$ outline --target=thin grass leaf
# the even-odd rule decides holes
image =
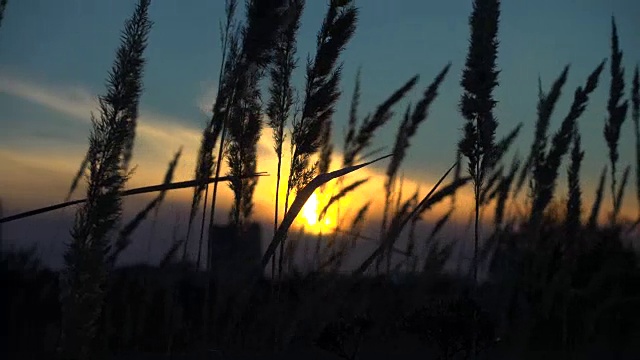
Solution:
[[[351,226],[351,228],[357,228],[365,221],[366,217],[366,215],[370,207],[372,201],[368,201],[368,202],[361,206],[353,220]]]
[[[237,53],[237,31],[232,30],[236,27],[234,19],[237,6],[237,0],[225,0],[225,21],[219,24],[220,29],[221,59],[218,80],[218,87],[211,114],[211,118],[203,130],[200,146],[198,151],[195,178],[201,182],[194,189],[187,228],[186,244],[190,238],[191,228],[204,191],[205,200],[203,207],[198,250],[198,268],[204,233],[204,228],[209,187],[205,181],[212,176],[214,168],[214,158],[213,153],[214,149],[223,129],[226,110],[223,108],[228,107],[228,102],[230,95],[231,77],[229,71]],[[221,145],[219,158],[223,157]],[[216,177],[219,177],[219,169],[216,169]]]
[[[617,188],[618,191],[616,195],[616,206],[613,211],[614,218],[617,218],[621,210],[624,197],[623,198],[624,193],[628,180],[630,173],[631,167],[630,165],[625,168],[625,169],[623,173],[622,180],[618,189]]]
[[[1,221],[0,224],[0,251],[1,253],[4,249],[4,244],[3,229]],[[0,199],[0,219],[2,218],[3,214],[3,203],[1,197]]]
[[[214,128],[220,130],[220,143],[218,146],[218,154],[216,159],[215,172],[215,177],[219,177],[225,155],[228,149],[228,141],[227,137],[228,129],[228,124],[236,104],[236,96],[242,96],[238,94],[244,94],[243,80],[246,80],[242,58],[240,39],[243,29],[238,25],[229,37],[229,53],[226,60],[225,71],[223,78],[224,90],[224,103],[217,101],[214,107],[213,115],[212,119],[215,119]],[[216,181],[213,186],[212,196],[209,214],[207,248],[211,249],[215,232],[215,227],[214,223],[217,198],[218,184]],[[206,266],[208,277],[211,277],[211,252],[207,250]],[[187,236],[183,248],[183,262],[186,258],[189,238]],[[208,282],[205,293],[205,297],[207,300],[210,293],[210,282]],[[259,70],[256,66],[254,70]]]
[[[536,227],[541,222],[542,215],[553,196],[559,169],[563,156],[567,153],[576,125],[577,120],[584,112],[588,103],[589,96],[597,87],[599,77],[605,65],[605,60],[598,65],[598,66],[589,76],[585,85],[576,89],[574,95],[574,100],[568,115],[564,119],[559,130],[554,135],[547,155],[536,160],[534,164],[533,176],[534,180],[534,196],[532,214],[532,222]]]
[[[470,177],[462,177],[464,178],[456,179],[452,180],[452,182],[443,187],[439,190],[431,195],[427,200],[422,202],[421,207],[416,216],[422,216],[426,211],[430,209],[434,206],[443,201],[447,198],[454,195],[459,189],[467,184],[471,179]]]
[[[354,90],[351,101],[349,114],[349,118],[347,126],[347,130],[345,135],[343,151],[345,155],[345,159],[343,159],[343,166],[347,164],[346,154],[354,139],[356,134],[356,128],[358,121],[358,108],[360,103],[361,91],[361,67],[359,67],[356,73],[355,81]]]
[[[453,242],[440,246],[439,242],[434,242],[430,247],[427,254],[423,268],[423,272],[429,274],[439,274],[443,272],[444,266],[450,258],[453,251],[454,244]]]
[[[167,189],[165,188],[140,211],[135,215],[133,219],[126,224],[120,231],[113,250],[109,256],[107,262],[111,267],[115,266],[118,256],[130,245],[131,241],[130,236],[148,216],[151,211],[159,209],[160,206],[166,195]],[[172,182],[175,170],[181,155],[183,149],[179,149],[170,163],[164,177],[163,185],[167,186]]]
[[[492,198],[491,195],[496,192],[497,187],[499,186],[500,182],[503,178],[504,166],[500,166],[492,170],[492,174],[485,183],[480,193],[479,200],[480,204],[483,205],[487,204]]]
[[[172,263],[173,259],[175,259],[176,255],[178,251],[182,246],[184,242],[184,238],[179,240],[174,240],[169,248],[162,257],[162,258],[158,266],[160,269],[165,268],[170,264]]]
[[[496,143],[495,148],[495,158],[494,160],[496,164],[499,163],[510,148],[513,143],[518,136],[523,125],[521,121],[513,130]]]
[[[424,92],[422,97],[414,108],[410,103],[407,107],[402,121],[399,126],[396,137],[393,150],[393,156],[387,168],[386,173],[387,178],[385,182],[385,195],[386,195],[383,212],[383,217],[381,225],[381,234],[386,232],[388,214],[391,195],[391,191],[396,181],[398,171],[405,157],[410,144],[410,140],[416,133],[419,127],[427,118],[429,109],[438,94],[438,90],[445,78],[452,63],[448,63],[434,79]]]
[[[391,156],[387,155],[363,164],[362,164],[341,169],[327,173],[318,175],[312,180],[302,189],[298,193],[289,210],[286,214],[268,247],[262,259],[261,268],[265,268],[275,253],[276,249],[286,236],[287,233],[294,220],[302,209],[305,203],[317,188],[330,181],[350,173]]]
[[[636,159],[636,194],[638,205],[639,219],[640,217],[640,73],[638,65],[636,65],[632,85],[631,99],[632,109],[632,117],[634,124],[635,135]]]
[[[83,176],[86,172],[88,164],[89,158],[88,159],[89,154],[87,153],[83,159],[79,168],[71,183],[70,188],[66,197],[65,196],[65,201],[69,201],[69,200],[77,188],[78,185]]]
[[[367,214],[371,204],[371,201],[369,201],[362,206],[361,206],[353,220],[350,229],[355,230],[355,236],[352,237],[352,247],[355,247],[355,242],[358,236],[360,236],[362,226],[366,219]]]
[[[331,141],[332,127],[331,122],[326,122],[323,128],[320,140],[321,145],[320,146],[318,166],[318,173],[325,173],[329,171],[329,169],[333,152],[333,145]]]
[[[188,180],[190,181],[185,181],[173,183],[167,185],[161,184],[125,190],[120,193],[121,197],[160,191],[180,189],[193,187],[202,182],[198,180]],[[88,199],[78,199],[49,206],[5,217],[0,219],[0,223],[4,223],[52,211],[66,207],[86,202]],[[216,178],[211,178],[205,181],[208,183],[228,181],[233,178],[227,176]],[[266,176],[267,174],[263,172],[250,175],[246,175],[246,177],[259,176]]]
[[[454,170],[454,180],[456,180],[461,178],[462,168],[462,154],[458,148],[456,150],[456,164],[457,164]],[[454,208],[456,203],[456,195],[455,193],[451,196],[451,200],[450,204],[451,208]]]
[[[412,110],[409,104],[403,121],[400,126],[397,133],[393,153],[393,157],[387,169],[387,179],[388,188],[393,183],[399,168],[406,155],[406,152],[410,145],[409,141],[416,133],[420,124],[427,119],[429,109],[438,94],[438,90],[445,78],[452,64],[448,63],[435,78],[425,91],[422,98]]]
[[[386,151],[387,147],[385,146],[373,149],[361,155],[356,158],[355,162],[362,162],[367,160],[367,159],[377,155]]]
[[[331,206],[333,204],[358,188],[369,180],[369,178],[364,178],[366,179],[361,179],[354,182],[342,188],[337,194],[333,195],[319,213],[318,220],[319,221],[324,218],[328,210]]]
[[[383,240],[379,246],[372,253],[357,269],[353,271],[353,275],[358,276],[362,275],[371,265],[377,258],[383,254],[384,250],[388,248],[388,243],[398,238],[403,229],[410,220],[417,216],[420,211],[429,201],[431,197],[451,171],[453,170],[456,165],[454,163],[432,188],[431,190],[414,209],[414,210],[402,219],[403,220],[398,221],[396,226],[390,227]]]
[[[411,272],[415,272],[417,265],[417,257],[415,254],[416,230],[417,225],[419,218],[415,216],[410,222],[408,234],[408,238],[406,248],[405,246],[405,251],[407,254],[405,261],[407,265],[407,270]],[[420,190],[418,185],[414,194],[410,199],[411,203],[411,206],[415,206],[417,202],[418,197]]]
[[[618,145],[621,127],[625,120],[628,108],[628,103],[626,100],[620,103],[624,95],[624,69],[621,64],[623,54],[619,47],[619,42],[615,20],[612,16],[611,21],[612,30],[611,37],[611,61],[610,65],[611,81],[609,93],[609,98],[607,106],[608,116],[605,122],[604,131],[604,136],[608,146],[611,169],[611,193],[614,210],[612,214],[612,222],[615,226],[618,213],[615,209],[619,209],[619,205],[616,202],[617,177]]]
[[[565,221],[565,225],[568,236],[575,238],[581,225],[581,211],[582,205],[580,181],[580,170],[582,161],[584,157],[584,152],[581,148],[581,138],[576,128],[573,140],[573,148],[571,154],[571,162],[567,172],[568,180],[568,188],[569,186],[567,205],[567,215]]]
[[[389,224],[389,229],[394,229],[399,227],[403,222],[405,218],[410,212],[411,208],[416,206],[417,198],[417,192],[413,196],[403,202],[398,201],[397,207],[394,211]],[[403,225],[402,229],[395,234],[393,238],[389,238],[387,242],[386,257],[386,270],[388,274],[391,270],[391,260],[392,250],[404,227]],[[383,260],[383,256],[380,256],[376,265],[376,272],[379,272],[379,267]],[[415,218],[414,218],[407,222],[408,223],[413,222]],[[401,199],[400,195],[397,199]]]
[[[496,206],[495,210],[494,219],[494,223],[498,228],[502,225],[504,217],[506,202],[508,198],[511,191],[511,187],[518,171],[521,165],[519,157],[517,155],[513,157],[511,168],[507,176],[502,179],[496,189],[495,195],[489,197],[497,196]]]
[[[545,155],[548,138],[548,130],[552,113],[561,94],[563,86],[566,82],[570,66],[566,65],[559,77],[554,82],[548,94],[545,94],[542,90],[540,79],[539,80],[539,99],[537,107],[538,116],[536,121],[534,138],[529,155],[526,159],[520,172],[516,186],[516,193],[519,192],[532,169],[535,162]]]
[[[591,229],[596,229],[597,225],[599,213],[601,206],[606,178],[607,167],[605,166],[602,171],[600,178],[598,188],[597,186],[596,194],[589,218],[588,223],[588,227]]]
[[[453,213],[454,209],[450,209],[450,210],[437,220],[434,226],[427,239],[426,244],[430,244],[433,240],[440,232],[448,222],[450,218]]]
[[[405,97],[408,92],[417,84],[419,77],[416,75],[405,83],[405,84],[394,92],[390,97],[380,104],[373,115],[368,115],[361,123],[356,135],[355,128],[355,124],[350,126],[348,134],[345,143],[343,166],[351,166],[363,150],[370,146],[371,141],[376,131],[387,123],[393,117],[392,107]],[[352,101],[359,101],[359,78],[357,85],[358,94],[358,99]],[[358,102],[351,106],[357,106]]]

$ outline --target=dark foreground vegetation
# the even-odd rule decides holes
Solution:
[[[158,265],[116,266],[119,254],[128,249],[134,229],[161,205],[182,152],[178,151],[154,200],[127,222],[122,215],[122,199],[129,176],[145,59],[143,55],[153,23],[148,18],[149,0],[140,0],[126,26],[90,136],[88,151],[68,194],[70,199],[81,180],[86,179],[86,200],[79,204],[61,272],[42,268],[32,251],[2,247],[3,316],[7,326],[1,349],[14,359],[270,358],[365,359],[373,358],[594,359],[640,359],[640,269],[637,248],[638,222],[623,218],[621,209],[632,166],[620,171],[618,141],[625,118],[632,117],[636,138],[636,195],[640,205],[640,93],[637,66],[631,83],[630,100],[625,100],[625,76],[615,20],[612,24],[610,59],[594,64],[594,70],[573,93],[572,104],[556,132],[548,136],[550,120],[571,69],[565,67],[547,91],[540,84],[535,135],[528,157],[504,161],[520,130],[520,125],[495,140],[499,120],[494,115],[493,91],[498,85],[497,55],[500,0],[475,0],[470,20],[469,49],[461,79],[463,90],[459,108],[463,130],[456,161],[424,198],[403,188],[398,173],[414,134],[427,118],[441,83],[450,77],[448,63],[422,91],[420,99],[403,112],[391,155],[364,163],[377,151],[369,149],[377,131],[393,118],[392,108],[418,85],[418,76],[410,79],[366,117],[359,116],[360,77],[358,73],[342,153],[341,169],[330,169],[334,146],[331,142],[334,107],[341,94],[341,53],[357,28],[358,10],[351,0],[330,0],[318,37],[316,53],[305,64],[306,82],[296,98],[290,75],[297,70],[296,37],[304,0],[248,0],[245,22],[236,21],[236,0],[226,1],[226,21],[221,25],[223,58],[217,95],[198,153],[188,233],[178,238]],[[353,218],[339,220],[340,230],[318,238],[314,270],[300,270],[293,260],[297,248],[289,229],[307,199],[330,181],[337,181],[339,190],[324,207],[341,207],[340,199],[355,192],[368,178],[345,183],[344,176],[383,158],[388,164],[384,188],[386,200],[376,249],[356,268],[346,269],[341,265],[360,237],[371,204],[353,210]],[[589,103],[590,94],[602,83],[611,84],[603,133],[609,149],[609,161],[602,173],[594,204],[583,214],[580,166],[587,153],[582,149],[578,121]],[[287,182],[284,207],[275,197],[273,236],[265,250],[260,247],[261,228],[251,221],[258,165],[257,145],[264,119],[273,132],[274,149],[278,159],[277,182]],[[439,235],[456,209],[455,194],[466,185],[474,189],[473,224],[473,255],[469,264],[447,272],[456,243]],[[235,195],[227,225],[213,223],[223,161],[229,166],[226,180]],[[415,232],[425,213],[447,200],[451,210],[435,222],[428,237]],[[602,203],[611,197],[611,206],[606,222],[598,221]],[[568,189],[557,188],[565,159]],[[511,211],[515,201],[524,201],[526,211]],[[197,241],[197,254],[188,253],[188,241]],[[291,157],[282,151],[285,139],[291,141]],[[282,161],[289,161],[289,174],[283,173]],[[0,224],[18,219],[2,217]]]

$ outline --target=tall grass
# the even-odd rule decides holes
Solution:
[[[607,167],[605,166],[602,171],[600,177],[593,204],[591,210],[588,222],[588,228],[592,230],[597,228],[598,218],[601,207],[602,200],[604,195],[604,188],[606,180],[607,171]]]
[[[116,53],[116,59],[107,81],[107,94],[99,98],[100,114],[98,118],[92,117],[93,131],[89,139],[87,200],[77,212],[71,235],[72,239],[65,253],[65,263],[62,280],[62,307],[63,311],[61,351],[65,358],[84,359],[95,358],[100,352],[96,347],[96,337],[98,333],[98,321],[101,315],[108,269],[106,256],[110,250],[111,232],[121,218],[121,201],[120,194],[129,176],[127,171],[132,152],[138,109],[138,103],[142,88],[143,56],[151,23],[148,18],[149,0],[140,0],[131,18],[125,22],[121,45]]]
[[[369,153],[365,153],[370,147],[375,134],[393,117],[393,107],[409,93],[416,85],[419,77],[417,75],[413,77],[396,90],[384,101],[378,106],[373,114],[368,114],[361,120],[358,115],[358,110],[361,93],[361,70],[359,69],[356,76],[355,85],[350,107],[348,123],[343,145],[343,153],[342,166],[352,166],[355,162],[360,161],[377,152],[377,149]],[[337,217],[337,221],[341,222],[339,201],[351,193],[357,190],[359,187],[368,182],[368,178],[355,180],[350,183],[345,185],[342,177],[338,181],[338,189],[337,193],[333,194],[319,213],[319,221],[323,219],[329,209],[333,204],[338,203]],[[364,217],[366,212],[357,212],[360,215],[359,222],[364,222]]]
[[[539,78],[538,90],[537,120],[536,120],[534,137],[529,154],[520,172],[516,187],[517,191],[520,189],[528,177],[531,173],[535,163],[542,157],[548,143],[548,133],[551,116],[558,101],[561,95],[563,87],[567,80],[569,69],[569,65],[567,65],[556,79],[548,93],[545,93],[542,88],[541,80]]]
[[[71,204],[80,204],[66,254],[62,282],[62,356],[66,358],[99,358],[102,347],[170,350],[191,349],[199,339],[222,353],[235,348],[267,350],[280,349],[294,343],[320,346],[344,357],[355,358],[361,345],[395,343],[408,332],[423,337],[420,343],[439,349],[444,358],[455,357],[457,351],[478,357],[485,347],[501,349],[519,358],[518,351],[560,348],[567,357],[598,342],[614,347],[623,343],[624,328],[637,324],[638,280],[637,254],[625,248],[621,232],[597,224],[608,173],[612,175],[613,219],[618,217],[631,166],[617,179],[618,142],[623,91],[621,59],[614,21],[612,40],[612,84],[605,131],[612,169],[604,166],[589,218],[583,225],[581,171],[585,156],[578,125],[606,63],[602,61],[575,92],[570,108],[557,131],[549,136],[550,121],[570,72],[566,66],[545,94],[540,80],[534,138],[526,158],[515,154],[509,164],[505,157],[523,128],[520,123],[496,142],[493,91],[498,84],[497,55],[500,1],[476,0],[470,18],[471,40],[461,83],[464,90],[458,109],[465,120],[464,137],[458,145],[456,161],[422,199],[419,186],[409,194],[401,168],[420,125],[425,121],[451,65],[446,65],[402,117],[391,155],[361,163],[377,151],[370,148],[378,131],[392,119],[394,106],[416,86],[419,77],[412,77],[369,114],[360,118],[361,74],[358,70],[344,142],[342,168],[331,172],[333,115],[340,94],[341,52],[354,34],[359,11],[351,0],[331,0],[318,36],[315,57],[307,62],[302,112],[293,114],[295,90],[290,82],[296,63],[296,39],[304,1],[247,1],[247,21],[239,27],[234,20],[236,1],[226,1],[226,23],[221,26],[223,56],[218,95],[202,137],[194,181],[171,183],[180,152],[171,161],[162,185],[124,191],[129,176],[146,41],[151,24],[147,17],[148,1],[140,0],[132,18],[127,21],[105,96],[100,97],[100,116],[94,119],[89,149],[71,188],[70,195],[86,172],[88,183],[87,198],[0,219],[0,224]],[[344,197],[358,192],[369,176],[344,183],[342,177],[390,156],[386,174],[382,230],[378,239],[361,234],[371,201],[358,208],[348,228],[337,227],[332,238],[319,240],[315,268],[302,272],[295,265],[296,241],[286,241],[293,222],[311,195],[336,178],[339,185],[317,214],[321,218]],[[133,231],[161,203],[168,189],[194,187],[186,239],[174,232],[173,244],[157,269],[158,284],[146,273],[142,285],[113,273],[119,255],[130,244]],[[256,146],[265,113],[274,134],[274,148],[278,161],[273,236],[265,252],[250,260],[230,260],[228,268],[217,260],[252,251],[244,240],[260,242],[256,224],[246,227],[251,218],[258,157]],[[443,273],[459,243],[442,238],[453,216],[457,191],[470,182],[474,184],[474,253],[470,269],[453,274]],[[209,182],[230,181],[234,196],[228,227],[213,226],[217,187],[213,189],[204,281],[193,275],[199,270]],[[205,199],[196,270],[188,263],[173,264],[172,259],[180,249],[185,260],[190,231],[203,195]],[[278,201],[285,132],[289,118],[293,118],[291,166],[282,221]],[[121,226],[122,196],[151,191],[160,192],[129,221]],[[374,241],[377,246],[349,276],[338,272],[359,241]],[[636,66],[630,98],[636,136],[637,164],[640,168],[639,83]],[[2,264],[11,263],[10,276],[16,267],[32,278],[40,272],[30,255],[12,259],[2,251]],[[493,229],[480,249],[479,219],[494,200]],[[438,216],[428,232],[422,229],[425,213],[451,198],[450,210]],[[532,207],[521,212],[513,205],[524,182],[530,180]],[[279,283],[277,297],[263,281],[264,269],[271,263],[273,279],[286,271],[290,276]],[[568,155],[566,201],[558,199],[558,176],[564,156]],[[373,279],[361,276],[386,259],[386,276]],[[262,108],[261,82],[269,74],[269,101]],[[223,160],[229,165],[229,177],[219,177]],[[468,159],[468,175],[462,175],[462,155]],[[396,247],[408,227],[406,248]],[[479,267],[486,265],[488,279],[479,279]],[[636,169],[637,194],[640,205],[640,170]],[[31,349],[45,342],[29,339]],[[18,328],[25,332],[34,319]],[[12,325],[23,320],[14,313]],[[392,267],[392,256],[402,257]],[[223,242],[234,248],[225,253]],[[12,299],[13,310],[21,301]],[[444,183],[451,171],[454,179]]]
[[[195,174],[195,178],[203,183],[195,187],[190,212],[183,254],[183,259],[186,255],[186,251],[192,224],[195,218],[196,212],[202,198],[202,193],[204,190],[204,200],[202,217],[198,247],[197,264],[197,268],[200,269],[200,264],[208,197],[209,183],[204,184],[204,180],[211,177],[213,172],[214,162],[213,152],[221,132],[222,131],[223,121],[221,114],[221,107],[225,104],[228,87],[225,75],[227,67],[227,56],[232,38],[232,31],[235,25],[234,18],[237,6],[237,0],[225,0],[225,19],[224,23],[220,25],[221,61],[218,78],[218,86],[217,93],[212,110],[212,116],[203,131],[200,147],[198,153]],[[220,171],[217,171],[217,177]]]
[[[473,181],[474,187],[475,211],[473,274],[473,281],[477,283],[480,202],[480,198],[485,178],[495,164],[495,132],[498,125],[493,113],[496,102],[493,98],[492,92],[498,84],[498,76],[499,72],[496,68],[496,63],[498,51],[498,42],[497,38],[500,13],[500,0],[476,0],[473,4],[473,10],[469,20],[471,31],[469,48],[461,82],[464,91],[460,104],[460,111],[465,120],[464,135],[459,144],[460,153],[468,159],[468,171]]]
[[[255,172],[257,164],[257,144],[262,130],[262,110],[260,104],[260,90],[258,84],[264,75],[264,71],[272,62],[274,45],[277,44],[279,34],[283,31],[281,27],[286,14],[267,1],[252,1],[247,4],[247,23],[241,32],[241,51],[233,70],[234,78],[233,100],[228,109],[227,125],[229,136],[229,145],[227,159],[231,174],[237,176]],[[231,214],[232,223],[239,224],[251,215],[253,205],[252,200],[257,178],[241,179],[230,182],[230,186],[234,194],[234,202]],[[297,11],[294,6],[288,6],[284,11],[293,12]]]
[[[612,212],[611,221],[614,226],[617,222],[617,210],[620,206],[617,201],[617,162],[619,157],[618,148],[618,144],[621,126],[625,122],[628,107],[628,103],[626,100],[621,103],[620,102],[624,94],[624,70],[621,63],[623,54],[619,47],[619,42],[615,20],[612,16],[611,23],[612,28],[611,39],[611,60],[610,65],[611,81],[609,93],[609,98],[607,106],[608,117],[605,122],[604,131],[604,135],[609,151],[609,156],[611,168],[611,194],[614,211]]]
[[[498,230],[503,226],[503,220],[504,222],[507,201],[512,191],[513,184],[516,176],[521,167],[521,162],[519,157],[516,153],[513,158],[511,168],[506,176],[501,179],[495,190],[496,204],[494,218],[494,224]]]
[[[114,266],[119,255],[122,252],[131,244],[131,235],[147,217],[153,210],[159,210],[168,190],[168,186],[172,183],[173,176],[179,160],[182,153],[182,149],[179,149],[169,164],[162,183],[163,189],[159,191],[157,195],[125,225],[121,228],[114,244],[114,248],[108,259],[108,263],[112,267]]]
[[[581,227],[582,201],[581,195],[582,195],[580,184],[580,172],[582,161],[584,157],[584,152],[581,147],[581,138],[576,126],[573,137],[573,146],[571,152],[571,162],[567,172],[568,180],[568,195],[565,224],[568,238],[575,242],[575,240]]]
[[[238,111],[237,117],[233,117],[229,124],[230,141],[228,151],[227,160],[229,167],[229,175],[234,178],[229,185],[234,194],[234,200],[230,214],[230,222],[238,226],[246,222],[250,218],[253,208],[253,193],[258,179],[240,179],[241,175],[255,172],[257,168],[257,144],[261,131],[262,123],[260,106],[258,102],[260,95],[257,86],[258,77],[254,76],[251,82],[250,89],[242,100],[243,103]]]
[[[250,217],[253,205],[252,200],[256,179],[241,178],[245,174],[254,172],[257,165],[257,144],[262,126],[261,109],[258,103],[260,97],[259,82],[272,59],[274,45],[286,14],[280,11],[269,1],[250,0],[246,4],[246,23],[235,31],[229,39],[229,55],[226,60],[224,80],[224,97],[220,105],[217,99],[213,117],[219,116],[221,134],[216,166],[216,178],[220,174],[222,160],[226,158],[232,178],[230,186],[234,194],[234,202],[230,217],[234,225],[240,225],[242,219]],[[208,341],[208,326],[211,314],[209,302],[211,291],[212,268],[211,259],[214,237],[214,227],[217,192],[217,182],[213,189],[208,231],[207,262],[207,282],[204,304],[203,340]]]
[[[2,252],[4,248],[4,240],[2,223],[0,223],[0,252]],[[0,199],[0,218],[4,217],[3,216],[3,203],[1,197]]]
[[[632,84],[631,100],[632,108],[632,117],[634,124],[636,159],[636,194],[638,205],[638,219],[640,222],[640,77],[638,64],[636,65]]]
[[[392,189],[396,181],[398,171],[405,157],[410,144],[410,140],[416,133],[420,125],[427,119],[429,109],[438,94],[438,90],[445,78],[450,68],[450,62],[438,73],[432,82],[425,90],[422,97],[414,107],[409,104],[398,129],[392,153],[392,157],[386,170],[385,193],[385,201],[383,211],[383,218],[381,226],[381,234],[385,233],[389,230],[387,226],[387,220]],[[387,271],[390,270],[391,246],[389,242],[384,254],[387,256]],[[413,78],[400,90],[410,89],[409,85],[413,86],[417,78]],[[381,264],[378,261],[377,268]],[[400,95],[400,92],[395,93]]]
[[[299,190],[306,186],[318,171],[318,163],[310,165],[311,157],[316,154],[322,145],[322,131],[326,131],[335,110],[335,104],[340,96],[339,84],[341,77],[341,66],[338,62],[339,56],[355,32],[358,10],[354,5],[352,0],[331,0],[317,38],[315,59],[307,59],[306,74],[306,82],[302,112],[299,118],[294,118],[291,140],[292,153],[285,202],[285,215],[288,211],[288,200],[291,193]],[[281,243],[278,262],[278,275],[282,274],[285,239]]]
[[[272,48],[281,24],[282,15],[269,2],[259,1],[249,1],[246,5],[246,24],[239,29],[231,44],[226,78],[228,97],[221,109],[222,123],[222,131],[215,174],[219,174],[221,163],[227,150],[227,160],[230,166],[230,173],[237,175],[245,173],[249,169],[255,169],[256,163],[255,151],[261,128],[261,116],[256,105],[259,94],[257,84],[263,75],[263,71],[271,62]],[[234,193],[234,208],[231,215],[238,224],[241,212],[250,215],[253,191],[255,184],[252,180],[238,180],[229,185]],[[209,224],[209,244],[213,239],[213,227],[217,189],[215,184]]]
[[[455,168],[456,164],[453,164],[444,174],[432,188],[414,208],[410,210],[411,201],[406,201],[395,213],[386,232],[382,234],[380,243],[376,249],[352,272],[352,275],[357,276],[363,275],[373,263],[383,256],[389,249],[393,249],[394,242],[399,238],[400,234],[407,224],[425,208],[429,206],[430,200],[441,184],[452,170]]]
[[[274,149],[277,157],[276,183],[274,213],[274,234],[277,230],[279,217],[279,200],[284,140],[285,142],[285,127],[290,116],[292,107],[294,103],[294,89],[291,83],[291,77],[297,65],[296,53],[297,49],[296,39],[301,17],[305,4],[304,0],[297,0],[292,4],[293,10],[292,20],[284,27],[279,35],[275,45],[274,61],[270,69],[270,99],[267,105],[266,113],[269,119],[268,123],[273,132]],[[271,273],[275,275],[275,260],[272,264]]]
[[[589,95],[596,89],[599,77],[604,67],[604,62],[603,60],[589,76],[584,87],[578,87],[574,93],[574,99],[569,112],[562,122],[559,130],[554,134],[548,151],[540,148],[540,152],[534,155],[533,174],[533,203],[531,213],[531,223],[535,232],[541,223],[543,214],[552,199],[555,189],[559,168],[563,157],[567,152],[573,136],[578,118],[582,115],[586,108],[589,99]],[[540,100],[539,104],[539,119],[545,112],[540,110],[549,107],[545,104],[552,99],[544,95]]]

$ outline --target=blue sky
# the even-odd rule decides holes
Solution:
[[[0,193],[5,199],[5,208],[24,208],[39,203],[39,199],[60,199],[86,147],[92,98],[104,92],[104,80],[113,60],[123,22],[131,13],[136,1],[63,0],[9,0],[0,32],[0,165],[5,170],[0,177]],[[471,8],[471,0],[428,1],[420,0],[359,0],[360,17],[356,34],[344,53],[343,95],[334,118],[334,139],[340,147],[356,70],[362,66],[362,96],[360,114],[369,112],[390,93],[415,74],[421,74],[420,83],[407,101],[414,100],[447,62],[452,62],[452,67],[431,110],[427,123],[420,128],[405,163],[404,172],[417,184],[429,184],[452,163],[462,121],[456,108],[461,92],[459,82],[469,38],[468,18]],[[521,155],[526,154],[532,137],[539,75],[546,90],[565,65],[571,63],[569,78],[552,124],[553,131],[568,110],[573,92],[602,59],[609,57],[610,19],[615,14],[623,51],[627,85],[631,82],[632,69],[640,60],[640,0],[510,0],[503,2],[499,38],[500,86],[496,92],[499,135],[504,134],[519,122],[524,122],[524,129],[517,143]],[[156,1],[152,2],[150,15],[155,24],[150,35],[141,108],[146,129],[136,146],[134,162],[140,163],[140,175],[155,176],[159,181],[172,152],[185,145],[185,160],[181,166],[185,178],[192,173],[198,133],[208,117],[202,109],[210,106],[215,93],[220,57],[218,23],[223,17],[224,0]],[[586,155],[583,168],[586,198],[590,199],[596,178],[607,161],[606,146],[602,135],[610,77],[608,67],[580,123]],[[326,0],[308,0],[299,37],[300,65],[304,64],[307,54],[313,54],[316,36],[326,7]],[[622,132],[620,164],[634,164],[632,122],[629,116]],[[398,117],[376,137],[374,145],[392,148]],[[304,75],[302,65],[296,73],[296,83],[302,85]],[[260,170],[274,172],[269,161],[258,164]],[[636,203],[629,197],[625,207],[635,209]],[[395,111],[402,114],[404,104]]]

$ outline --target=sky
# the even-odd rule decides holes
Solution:
[[[0,165],[0,195],[5,215],[62,200],[85,151],[96,96],[104,93],[105,78],[112,63],[122,25],[135,6],[135,1],[63,0],[10,0],[0,30]],[[471,0],[432,1],[414,0],[358,0],[360,14],[356,34],[343,53],[342,95],[334,119],[334,140],[339,157],[356,71],[362,69],[362,94],[360,114],[372,112],[379,103],[416,73],[421,81],[408,98],[395,109],[398,116],[409,101],[416,101],[425,87],[449,61],[452,65],[426,122],[416,133],[402,170],[409,190],[420,186],[424,193],[455,160],[455,150],[463,121],[456,108],[461,94],[460,78],[466,54],[469,35],[468,21]],[[631,0],[511,0],[502,2],[499,57],[500,85],[495,93],[499,138],[521,122],[525,125],[514,149],[524,156],[530,147],[536,115],[538,76],[547,90],[566,64],[571,64],[570,74],[550,129],[554,132],[571,104],[573,91],[610,52],[611,15],[616,17],[625,68],[628,97],[633,67],[640,61],[640,1]],[[150,16],[154,23],[149,40],[137,140],[134,151],[135,174],[129,187],[159,183],[173,154],[183,145],[183,156],[178,168],[177,181],[192,178],[200,134],[216,92],[220,61],[219,22],[224,16],[224,0],[156,1],[151,2]],[[585,204],[590,204],[600,171],[608,161],[606,145],[602,135],[610,77],[608,66],[579,123],[586,152],[582,173]],[[3,227],[9,238],[38,238],[50,233],[47,227],[55,223],[62,240],[73,211],[69,210],[61,214],[29,219]],[[297,43],[301,66],[314,51],[316,35],[327,5],[326,0],[308,0]],[[274,176],[261,179],[256,196],[256,218],[269,224],[274,188]],[[190,191],[172,193],[166,217],[166,227],[184,218]],[[623,127],[620,145],[620,168],[634,163],[632,122],[629,116]],[[262,132],[258,170],[276,173],[269,131]],[[356,175],[373,177],[362,193],[371,194],[382,189],[385,161]],[[399,119],[397,115],[375,138],[372,148],[392,148]],[[635,214],[637,205],[633,196],[627,196],[623,212]],[[302,90],[304,66],[299,67],[293,79]],[[232,195],[225,189],[220,202],[227,205]],[[126,211],[134,211],[140,199],[130,203]],[[374,195],[374,207],[382,203]]]

